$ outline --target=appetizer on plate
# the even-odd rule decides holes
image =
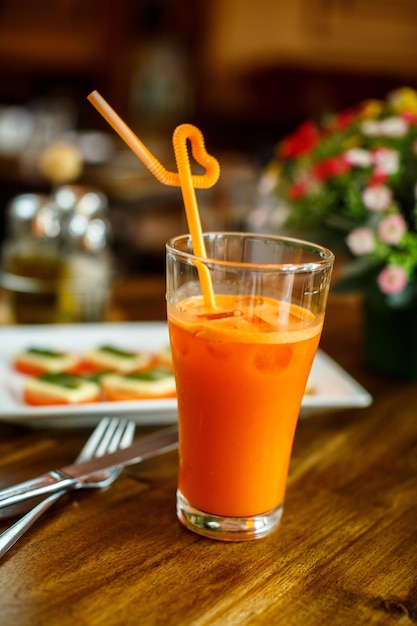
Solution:
[[[164,398],[172,398],[176,396],[176,392],[175,379],[172,371],[160,368],[153,368],[146,371],[126,374],[106,374],[99,378],[104,400],[113,401]]]
[[[76,371],[79,365],[79,358],[72,354],[65,352],[61,352],[45,348],[31,347],[15,355],[14,360],[14,368],[19,372],[23,374],[34,376],[40,375],[44,373],[51,373],[72,372]]]
[[[37,377],[30,377],[26,378],[23,384],[23,398],[26,403],[33,406],[78,404],[82,404],[100,401],[100,385],[95,381],[64,373],[48,373]]]
[[[82,356],[42,348],[30,348],[17,354],[14,360],[14,368],[26,376],[22,384],[22,396],[25,403],[33,406],[77,404],[106,401],[172,398],[176,397],[176,388],[173,374],[170,347],[166,346],[157,352],[147,353],[143,351],[128,351],[112,345],[103,345],[91,349]]]
[[[143,370],[151,365],[152,355],[142,352],[127,351],[110,345],[104,345],[91,350],[84,355],[82,360],[83,364],[83,368],[87,371],[96,372],[111,372],[126,373]]]

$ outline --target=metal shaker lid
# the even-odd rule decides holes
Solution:
[[[52,202],[46,194],[26,193],[17,196],[10,201],[7,207],[7,227],[11,237],[17,237],[26,234],[40,238],[55,238],[59,235],[61,231],[58,206]]]
[[[57,188],[52,195],[53,201],[61,208],[63,212],[74,212],[90,216],[105,213],[108,208],[108,204],[107,197],[101,192],[95,189],[79,185],[65,185]]]

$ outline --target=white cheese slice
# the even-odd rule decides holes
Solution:
[[[15,355],[15,359],[32,367],[40,368],[48,372],[57,373],[67,371],[76,366],[78,359],[72,355],[64,353],[54,353],[50,355],[46,354],[40,354],[33,352],[22,352]]]
[[[85,356],[85,360],[89,363],[103,370],[110,370],[122,373],[127,373],[146,368],[150,363],[152,359],[151,355],[140,353],[136,354],[134,353],[125,355],[99,348],[97,348],[88,352]]]
[[[94,399],[98,399],[100,389],[98,384],[92,381],[80,380],[77,387],[71,388],[52,383],[41,379],[31,377],[26,379],[23,384],[24,390],[52,400],[54,399],[71,404],[77,404],[90,401]]]
[[[163,396],[174,393],[176,390],[175,379],[173,375],[168,375],[162,378],[155,380],[151,380],[132,378],[115,374],[107,374],[101,378],[101,385],[105,392],[107,390],[133,396]]]

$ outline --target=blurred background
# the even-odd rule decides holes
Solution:
[[[160,185],[107,125],[85,97],[96,88],[168,169],[175,169],[171,140],[175,126],[186,121],[195,124],[203,131],[208,151],[220,159],[222,176],[216,188],[198,193],[204,229],[243,228],[257,192],[258,176],[272,154],[277,141],[306,118],[320,118],[324,113],[348,107],[365,98],[383,98],[389,90],[402,86],[417,87],[417,0],[183,0],[0,0],[0,244],[8,238],[7,209],[11,199],[23,193],[52,194],[61,185],[75,185],[105,194],[111,231],[109,242],[114,263],[114,276],[164,274],[164,241],[186,229],[179,189]]]

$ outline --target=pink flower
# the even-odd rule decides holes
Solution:
[[[377,185],[368,187],[363,191],[362,195],[362,199],[364,204],[366,208],[370,210],[379,212],[384,211],[390,206],[392,199],[392,192],[389,188],[384,185]]]
[[[347,237],[346,241],[352,253],[356,255],[360,255],[369,253],[373,252],[375,246],[375,242],[374,235],[371,229],[365,227],[361,227],[353,230]]]
[[[394,214],[386,217],[381,220],[378,227],[378,233],[380,238],[382,242],[389,244],[397,244],[401,240],[407,229],[406,223],[402,215],[398,214]]]
[[[392,295],[397,294],[404,290],[408,282],[408,276],[406,271],[401,267],[392,265],[384,268],[377,277],[377,281],[381,291],[388,295]]]

